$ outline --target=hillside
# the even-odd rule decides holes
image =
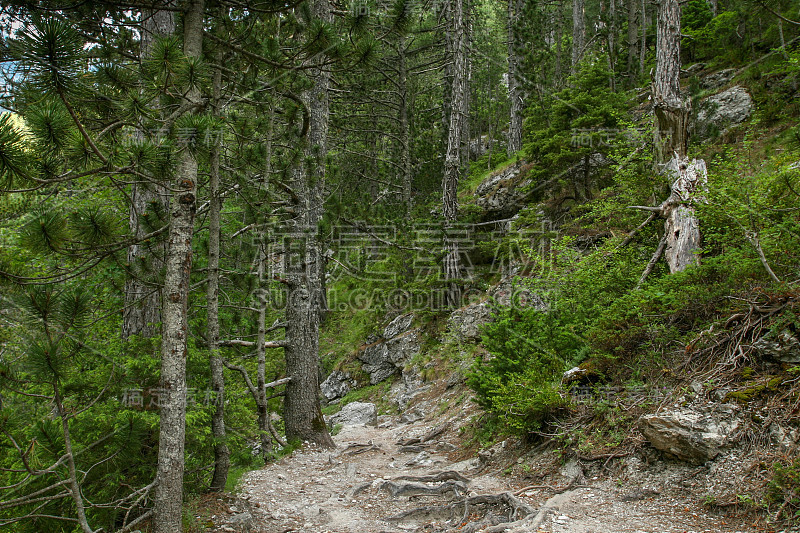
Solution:
[[[410,1],[266,0],[8,1],[0,9],[0,531],[14,533],[330,533],[471,532],[790,532],[800,527],[800,17],[794,0],[476,0]]]

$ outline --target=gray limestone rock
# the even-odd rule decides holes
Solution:
[[[789,364],[795,364],[800,363],[800,342],[796,336],[790,331],[786,329],[777,334],[768,334],[754,342],[752,346],[760,355],[770,357],[778,361]]]
[[[377,408],[374,403],[356,402],[352,402],[344,406],[342,410],[330,417],[330,426],[341,424],[345,426],[360,425],[364,425],[377,426]]]
[[[461,340],[479,340],[481,336],[481,330],[483,326],[491,321],[491,309],[487,302],[479,302],[464,307],[453,312],[448,319],[450,331],[456,335]]]
[[[695,133],[702,139],[708,139],[723,131],[727,128],[741,123],[748,119],[752,113],[754,108],[753,100],[745,88],[737,85],[726,90],[702,100],[697,111],[694,127]]]
[[[735,406],[726,404],[711,404],[710,406],[677,408],[657,414],[643,416],[639,421],[639,429],[654,447],[679,459],[694,464],[702,464],[716,457],[729,442],[729,438],[742,423]]]
[[[530,181],[525,179],[521,176],[521,168],[520,164],[515,164],[485,179],[477,188],[475,193],[477,197],[476,204],[491,215],[499,217],[511,216],[517,213],[526,203],[527,193],[523,192]]]
[[[384,329],[383,334],[383,338],[387,339],[391,339],[406,331],[410,328],[414,318],[413,314],[410,313],[401,315],[392,320]]]
[[[321,383],[320,388],[323,396],[329,401],[335,400],[341,398],[351,391],[356,384],[348,372],[334,371]]]
[[[371,384],[376,384],[401,371],[405,365],[420,349],[418,330],[412,330],[385,341],[380,341],[365,348],[359,353],[358,357],[361,361],[363,370],[369,374]]]

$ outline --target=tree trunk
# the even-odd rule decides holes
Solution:
[[[647,47],[647,27],[648,23],[647,16],[647,5],[646,0],[642,0],[641,5],[641,38],[640,43],[639,66],[639,73],[640,77],[644,73]]]
[[[443,194],[443,215],[445,222],[445,236],[444,240],[445,254],[443,267],[445,280],[449,282],[445,296],[445,305],[452,307],[457,305],[460,300],[460,289],[455,280],[459,279],[461,271],[458,245],[448,234],[456,220],[458,212],[458,203],[457,192],[461,169],[460,151],[460,143],[463,138],[463,130],[465,109],[466,71],[466,32],[464,26],[464,6],[462,0],[450,0],[448,7],[448,22],[451,37],[449,41],[451,45],[452,71],[450,87],[450,112],[448,128],[448,140],[445,158],[442,186]]]
[[[257,275],[259,287],[256,350],[256,388],[254,394],[254,399],[256,406],[260,441],[262,457],[266,460],[268,454],[272,448],[272,441],[270,437],[269,412],[266,390],[266,317],[269,298],[265,284],[265,264],[268,259],[266,252],[266,242],[259,242]],[[269,109],[265,147],[265,154],[264,177],[262,185],[267,198],[271,196],[270,181],[272,173],[273,138],[274,131],[275,109],[273,103]]]
[[[655,139],[656,164],[665,164],[676,154],[680,159],[686,156],[688,145],[688,122],[690,111],[690,104],[681,96],[680,85],[680,71],[681,67],[680,48],[680,7],[677,0],[662,0],[659,6],[657,30],[657,61],[653,85],[653,102],[656,119]]]
[[[186,373],[188,322],[188,300],[192,262],[192,245],[196,202],[198,163],[190,150],[185,149],[180,156],[171,204],[162,314],[163,323],[160,402],[161,406],[157,483],[154,500],[154,519],[155,533],[180,533],[182,529],[182,506],[184,461],[186,400],[187,396]],[[189,0],[183,22],[185,56],[200,57],[202,49],[204,0]],[[199,91],[193,87],[184,98],[188,104],[199,100]]]
[[[611,91],[616,92],[616,40],[617,26],[616,3],[617,0],[609,0],[607,43],[608,47],[608,61],[610,74],[609,85]]]
[[[633,86],[638,72],[635,68],[637,60],[638,29],[637,0],[628,0],[628,29],[627,33],[628,57],[627,61],[628,65],[627,73],[630,80],[631,86]]]
[[[405,37],[401,35],[398,41],[398,60],[399,64],[398,89],[400,99],[399,106],[400,141],[400,166],[402,194],[403,203],[405,208],[406,216],[410,217],[413,206],[412,201],[412,192],[413,182],[411,148],[411,131],[408,111],[409,107],[408,75]]]
[[[324,65],[310,70],[314,85],[300,96],[310,112],[310,119],[305,158],[294,170],[293,187],[298,198],[293,226],[301,244],[299,266],[287,268],[288,298],[286,313],[286,374],[291,380],[287,386],[284,404],[284,419],[287,440],[312,442],[325,447],[335,447],[322,416],[319,398],[319,330],[323,285],[320,277],[324,275],[322,256],[318,240],[318,225],[321,220],[329,119],[329,97],[330,71]],[[311,0],[311,15],[329,23],[332,17],[328,0]],[[314,58],[313,61],[321,62],[325,59]]]
[[[575,75],[579,63],[583,56],[586,40],[585,13],[585,0],[573,0],[572,6],[573,16],[573,33],[571,74]]]
[[[211,491],[221,491],[225,489],[230,463],[230,452],[226,443],[224,408],[225,387],[224,376],[224,368],[219,347],[219,269],[222,201],[220,191],[220,162],[221,142],[217,141],[211,149],[210,157],[209,202],[208,280],[207,293],[207,333],[210,356],[211,385],[215,407],[212,417],[211,423],[214,440],[214,470],[210,487]],[[213,84],[214,115],[221,116],[221,71],[215,68]]]
[[[126,339],[134,335],[150,337],[156,334],[155,324],[161,322],[160,307],[160,282],[158,274],[164,259],[165,248],[162,241],[152,246],[137,244],[129,245],[127,261],[131,270],[125,282],[122,336]],[[133,183],[131,190],[131,206],[129,218],[129,228],[131,235],[139,239],[148,232],[141,219],[154,202],[158,205],[156,211],[166,212],[169,200],[169,195],[166,188],[149,183]],[[174,15],[172,11],[143,9],[141,14],[142,20],[141,26],[140,57],[142,61],[150,56],[153,44],[156,38],[171,35],[175,30]],[[140,131],[137,135],[143,140],[145,132]]]
[[[522,149],[522,130],[523,108],[522,95],[519,77],[519,61],[518,54],[519,44],[517,27],[520,7],[518,0],[508,0],[507,4],[508,34],[508,86],[510,106],[510,118],[507,151],[509,158]]]
[[[562,48],[563,42],[563,6],[561,0],[557,0],[555,3],[555,29],[556,47],[555,70],[554,88],[561,88],[563,65],[563,52]]]
[[[705,161],[699,160],[689,161],[686,156],[688,145],[688,121],[690,110],[689,102],[680,93],[680,8],[678,0],[661,0],[659,5],[657,29],[657,62],[653,86],[653,96],[655,120],[655,154],[656,164],[669,175],[672,183],[670,197],[662,205],[662,213],[666,216],[665,235],[667,240],[665,256],[672,273],[684,270],[689,265],[698,264],[701,239],[699,225],[693,205],[697,201],[701,201],[707,182]]]

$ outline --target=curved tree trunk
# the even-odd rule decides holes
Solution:
[[[197,188],[198,163],[191,151],[187,149],[182,152],[176,174],[171,205],[162,314],[163,322],[160,403],[161,407],[157,479],[154,503],[154,524],[156,533],[180,533],[182,529],[182,507],[184,463],[186,400],[187,396],[186,373],[188,322],[188,300],[192,262],[192,248]],[[190,0],[183,20],[184,36],[184,53],[190,57],[200,57],[202,51],[204,0]],[[195,87],[186,96],[186,101],[192,103],[199,99],[199,92]]]

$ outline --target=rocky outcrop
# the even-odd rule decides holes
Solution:
[[[476,205],[485,210],[490,218],[501,218],[513,216],[526,204],[527,194],[524,190],[532,182],[524,178],[523,166],[518,163],[489,176],[476,188]]]
[[[660,413],[643,416],[638,423],[642,433],[650,442],[653,447],[678,459],[695,464],[702,464],[716,457],[730,443],[734,433],[742,424],[736,407],[728,404],[713,404],[706,406],[676,408]]]
[[[480,339],[482,327],[492,321],[491,313],[491,309],[487,302],[478,302],[464,307],[453,312],[448,319],[448,325],[449,331],[455,335],[459,341],[475,341]]]
[[[351,391],[356,386],[356,382],[354,381],[349,373],[340,371],[334,371],[321,383],[320,388],[323,395],[329,402],[343,397]]]
[[[527,307],[533,307],[539,310],[546,311],[550,308],[547,303],[540,295],[535,293],[525,286],[514,282],[513,277],[503,281],[490,291],[490,296],[494,301],[495,304],[502,306]]]
[[[701,77],[700,83],[704,89],[715,89],[723,86],[729,83],[734,77],[736,73],[736,69],[732,68],[728,68],[711,73]]]
[[[384,328],[383,335],[383,339],[391,339],[406,331],[410,328],[414,318],[413,314],[409,313],[407,314],[398,316],[394,319]]]
[[[694,133],[702,139],[707,139],[722,133],[725,129],[743,122],[749,118],[753,111],[754,107],[753,101],[746,89],[740,86],[735,86],[702,100],[698,108],[694,126]]]
[[[334,426],[340,424],[344,426],[362,425],[377,426],[377,408],[374,403],[353,402],[343,406],[342,410],[330,417],[329,421],[329,425]]]
[[[413,314],[400,315],[387,325],[383,332],[384,337],[362,348],[357,357],[362,363],[362,369],[370,375],[370,384],[376,384],[402,371],[406,364],[420,349],[419,330],[409,330],[413,321]]]
[[[787,329],[775,334],[768,334],[754,342],[752,346],[754,350],[762,356],[768,357],[780,362],[790,364],[795,364],[800,363],[800,340]]]

